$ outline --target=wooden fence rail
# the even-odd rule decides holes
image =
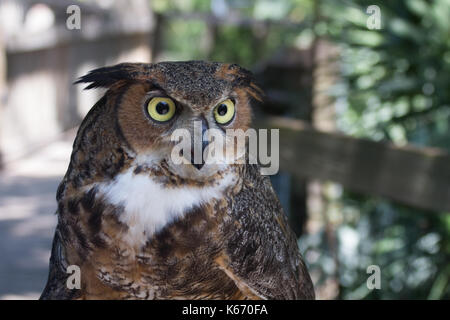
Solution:
[[[355,138],[336,133],[330,133],[318,131],[302,121],[276,117],[271,117],[257,123],[260,128],[280,128],[280,165],[282,169],[300,177],[325,181],[333,181],[341,184],[350,190],[367,194],[386,197],[410,206],[442,212],[450,212],[450,155],[443,150],[431,148],[400,147],[387,143]]]

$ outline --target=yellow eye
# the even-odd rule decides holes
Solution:
[[[153,97],[149,102],[147,106],[147,111],[150,117],[155,120],[159,122],[165,122],[170,120],[175,114],[176,109],[174,101],[172,99],[165,97]]]
[[[222,124],[226,124],[230,122],[233,118],[235,113],[235,106],[233,102],[229,99],[227,99],[216,106],[214,110],[214,116],[217,123]]]

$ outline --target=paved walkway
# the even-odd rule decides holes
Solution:
[[[74,137],[73,132],[26,157],[7,165],[5,169],[0,172],[0,299],[37,299],[45,285],[47,278],[48,262],[53,234],[56,223],[56,203],[55,196],[57,187],[67,169]]]

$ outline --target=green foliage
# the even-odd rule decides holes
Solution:
[[[274,1],[270,0],[250,0],[242,1],[232,0],[227,2],[227,8],[224,15],[215,17],[217,25],[209,25],[200,19],[194,20],[170,19],[166,21],[164,39],[164,59],[184,60],[189,59],[206,59],[218,61],[225,61],[238,63],[248,68],[252,68],[256,63],[268,58],[281,48],[292,45],[299,36],[299,30],[291,27],[287,28],[276,23],[276,19],[287,19],[291,22],[302,22],[311,18],[306,14],[312,10],[311,1],[291,0]],[[189,0],[183,1],[176,0],[172,1],[158,0],[152,2],[154,11],[165,14],[188,13],[203,14],[204,18],[213,17],[212,10],[214,1]],[[204,42],[207,36],[208,27],[215,27],[214,34],[214,44],[210,50]],[[262,22],[254,26],[247,22],[251,19]],[[235,20],[244,22],[241,24],[233,24]]]
[[[181,11],[192,12],[209,12],[210,8],[210,1],[200,0],[153,0],[150,2],[153,10],[158,13],[171,12]]]
[[[203,39],[207,29],[204,23],[197,21],[191,21],[187,29],[185,21],[175,20],[169,22],[165,31],[164,40],[164,45],[166,46],[164,54],[164,60],[179,60],[202,59],[206,59],[206,55],[202,47],[202,43],[201,39]]]
[[[449,225],[450,213],[440,215],[397,205],[384,200],[347,194],[342,200],[340,213],[343,221],[336,226],[337,244],[337,259],[334,258],[324,230],[316,234],[304,236],[298,243],[308,259],[312,272],[320,275],[318,285],[323,284],[326,279],[337,276],[340,286],[339,297],[345,299],[450,299],[450,269],[448,263],[450,259],[450,230]],[[366,272],[369,265],[378,265],[381,271],[381,290],[369,290],[366,284],[367,278],[371,275]]]
[[[255,37],[255,31],[249,28],[243,28],[231,26],[225,26],[218,31],[216,40],[216,44],[211,54],[211,59],[218,61],[229,61],[237,63],[248,68],[252,68],[257,61],[261,61],[270,57],[275,51],[292,43],[297,33],[296,31],[286,31],[283,37],[279,37],[282,30],[278,27],[273,27],[264,34],[259,37]]]
[[[341,62],[343,81],[336,93],[336,97],[340,98],[341,116],[339,123],[340,129],[357,136],[388,140],[402,144],[407,142],[450,149],[450,144],[444,142],[450,138],[448,127],[450,116],[450,59],[450,4],[447,0],[429,1],[415,0],[413,1],[367,1],[337,2],[326,2],[324,11],[337,12],[326,19],[330,37],[341,46]],[[381,30],[369,30],[366,26],[365,8],[375,4],[381,8]]]

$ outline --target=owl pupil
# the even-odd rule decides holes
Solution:
[[[227,106],[225,104],[221,104],[218,108],[218,111],[217,111],[220,116],[224,116],[227,112]]]
[[[156,111],[161,115],[163,115],[169,112],[169,107],[168,103],[164,102],[159,102],[156,106]]]

